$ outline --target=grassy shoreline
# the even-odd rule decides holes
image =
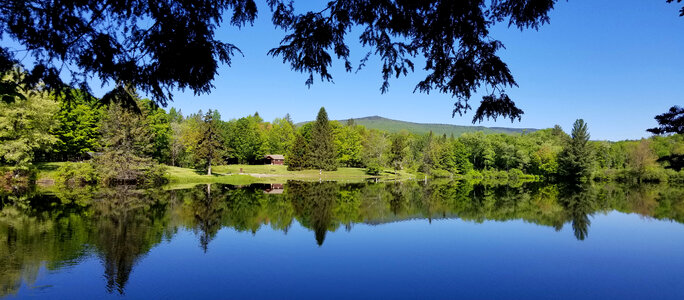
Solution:
[[[186,186],[195,184],[218,183],[240,185],[246,185],[254,183],[284,183],[289,180],[328,180],[354,182],[363,181],[370,178],[377,178],[384,180],[408,179],[416,177],[404,171],[394,172],[390,170],[385,170],[378,176],[367,175],[363,168],[340,168],[336,171],[303,170],[299,171],[288,171],[287,166],[281,165],[222,165],[213,167],[213,175],[208,175],[203,171],[187,168],[167,166],[166,177],[169,181],[168,185],[177,186]],[[53,184],[57,178],[57,170],[65,163],[61,162],[37,163],[36,181],[48,185]]]

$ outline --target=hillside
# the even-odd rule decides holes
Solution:
[[[424,134],[432,131],[435,135],[440,135],[444,134],[458,136],[467,132],[471,132],[482,131],[486,133],[508,133],[506,134],[521,133],[524,129],[529,133],[538,129],[526,128],[489,127],[479,126],[467,126],[444,124],[416,123],[389,119],[378,116],[369,116],[371,117],[353,118],[355,124],[362,125],[368,128],[373,129],[384,130],[390,132],[398,132],[403,129],[416,134]],[[347,120],[339,120],[341,122],[346,124]],[[305,122],[296,125],[303,125]]]

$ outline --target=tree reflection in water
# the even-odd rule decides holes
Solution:
[[[614,211],[639,214],[643,217],[684,222],[684,187],[652,186],[589,185],[579,186],[530,184],[519,186],[488,186],[454,182],[404,182],[339,184],[332,182],[293,182],[285,184],[284,191],[269,185],[256,185],[241,187],[213,184],[178,190],[136,190],[130,187],[111,189],[59,189],[46,195],[34,191],[0,191],[0,265],[8,267],[0,269],[0,296],[16,293],[22,283],[33,284],[42,265],[51,271],[65,268],[93,255],[102,262],[106,287],[109,292],[124,294],[126,285],[136,265],[152,248],[163,240],[170,240],[180,230],[194,231],[204,252],[210,251],[211,242],[222,228],[257,233],[263,225],[286,234],[295,222],[312,231],[317,245],[323,246],[327,233],[342,228],[352,231],[354,224],[362,223],[374,225],[418,218],[429,219],[455,218],[475,222],[520,220],[560,230],[569,223],[577,240],[588,239],[593,214]]]

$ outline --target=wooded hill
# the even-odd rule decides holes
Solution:
[[[402,130],[406,130],[411,133],[418,134],[426,134],[431,131],[436,135],[440,135],[445,134],[449,136],[453,133],[456,138],[464,133],[481,131],[485,133],[497,133],[516,134],[524,132],[531,133],[539,129],[527,128],[488,127],[480,126],[468,126],[445,124],[421,123],[417,123],[390,119],[379,116],[368,116],[370,117],[354,118],[353,120],[355,124],[364,126],[369,129],[376,129],[395,133]],[[301,122],[296,124],[297,128],[309,122]],[[338,120],[344,124],[349,120]]]

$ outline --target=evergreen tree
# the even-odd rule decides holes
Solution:
[[[129,183],[160,183],[163,179],[164,169],[157,164],[151,157],[154,150],[154,137],[144,115],[139,114],[118,104],[112,103],[109,107],[101,122],[100,128],[104,150],[93,162],[102,182],[106,184]]]
[[[402,170],[404,167],[403,162],[404,164],[404,159],[406,155],[405,151],[406,143],[407,138],[405,134],[399,134],[394,135],[391,142],[390,151],[390,155],[389,159],[390,161],[390,165],[396,170]]]
[[[300,134],[296,132],[294,141],[287,158],[288,170],[292,171],[297,170],[301,170],[307,167],[308,154],[308,150],[307,143],[304,137]]]
[[[659,127],[648,129],[646,130],[657,135],[670,133],[680,135],[684,134],[684,107],[674,106],[667,112],[657,116],[655,118],[659,124]],[[669,168],[679,172],[680,170],[684,169],[684,154],[680,153],[675,153],[661,157],[657,160],[660,162],[667,162],[666,168]]]
[[[317,119],[312,128],[310,148],[310,165],[314,168],[330,171],[335,171],[337,168],[336,159],[336,153],[334,143],[332,130],[325,110],[322,106],[318,114]]]
[[[197,147],[196,154],[198,158],[205,161],[206,170],[208,175],[212,175],[212,163],[221,158],[221,148],[222,144],[220,140],[220,137],[217,126],[214,112],[210,109],[203,117],[200,129],[201,131],[200,138]]]
[[[452,149],[454,158],[453,158],[455,165],[456,171],[461,174],[465,174],[466,173],[473,168],[473,167],[468,158],[469,154],[464,144],[456,139],[451,140],[452,145]]]
[[[590,137],[587,125],[583,119],[579,119],[574,122],[571,134],[571,138],[568,143],[559,156],[559,175],[567,179],[577,181],[589,177],[591,164],[591,152],[588,143]]]

